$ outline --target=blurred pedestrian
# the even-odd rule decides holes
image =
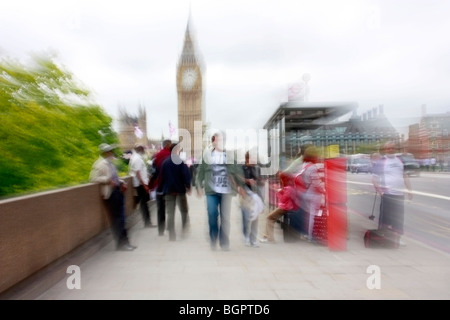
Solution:
[[[295,182],[296,186],[301,185],[304,190],[300,194],[300,206],[302,210],[306,215],[307,227],[308,225],[307,234],[307,238],[310,243],[313,239],[313,232],[315,216],[319,214],[324,199],[325,189],[324,183],[319,174],[318,168],[316,164],[319,162],[319,151],[314,145],[306,148],[303,157],[303,168],[304,172],[296,178]]]
[[[200,198],[203,193],[203,189],[206,196],[206,201],[208,217],[210,244],[212,250],[215,250],[218,242],[222,250],[226,251],[230,251],[230,241],[229,237],[230,231],[230,223],[231,201],[238,191],[243,195],[245,191],[243,178],[242,167],[234,163],[227,163],[227,154],[225,148],[225,138],[223,132],[217,132],[211,137],[212,147],[205,150],[203,154],[203,158],[197,169],[196,183],[197,193]]]
[[[133,251],[136,247],[130,244],[125,224],[125,199],[123,194],[126,190],[126,185],[124,181],[119,178],[116,168],[113,162],[114,158],[114,146],[103,143],[99,146],[101,156],[95,161],[92,167],[89,178],[91,182],[100,183],[100,193],[109,214],[111,229],[116,242],[116,250]]]
[[[281,184],[281,189],[287,186],[286,190],[290,190],[289,194],[286,193],[285,199],[279,199],[277,206],[273,211],[269,213],[266,219],[265,233],[261,239],[261,242],[268,242],[272,243],[275,242],[274,233],[274,227],[277,220],[278,220],[288,212],[292,210],[299,210],[298,206],[300,202],[300,193],[304,190],[296,190],[295,179],[298,175],[303,174],[306,168],[304,158],[304,154],[307,149],[313,145],[303,145],[300,149],[294,162],[287,168],[283,171],[279,173]],[[303,211],[305,216],[307,211]],[[291,204],[289,206],[287,202]],[[307,219],[301,219],[307,221]]]
[[[136,143],[132,152],[129,163],[129,174],[132,178],[133,186],[137,195],[136,199],[136,203],[140,208],[142,215],[145,227],[154,227],[151,222],[151,218],[150,209],[148,205],[150,199],[149,190],[149,177],[147,167],[147,165],[144,160],[143,156],[145,152],[145,148],[142,144]]]
[[[198,163],[198,162],[194,159],[190,165],[189,167],[192,179],[191,180],[192,187],[195,187],[195,179],[197,171]]]
[[[405,189],[406,187],[408,199],[412,200],[412,188],[409,178],[404,169],[404,163],[395,155],[396,149],[395,142],[389,141],[384,144],[383,150],[384,156],[378,161],[377,168],[379,169],[373,171],[372,180],[375,189],[381,196],[381,200],[379,222],[379,229],[386,228],[395,232],[398,236],[399,245],[404,245],[404,241],[401,241],[401,237],[404,233],[404,211]]]
[[[177,206],[181,213],[182,225],[182,236],[185,237],[188,231],[189,225],[189,211],[187,197],[191,192],[191,177],[189,168],[180,157],[181,148],[179,144],[173,143],[170,148],[171,152],[171,156],[164,160],[161,166],[161,185],[160,189],[164,196],[167,216],[167,226],[169,234],[169,241],[176,241],[175,220],[175,211]]]
[[[246,193],[244,197],[240,197],[241,202],[242,220],[244,241],[247,246],[259,247],[257,235],[258,235],[258,231],[259,211],[254,215],[249,216],[249,212],[255,209],[254,206],[257,205],[256,201],[263,204],[263,196],[260,189],[261,171],[259,166],[255,163],[250,163],[250,154],[248,150],[245,154],[245,162],[242,167],[246,189]],[[260,199],[252,200],[252,193],[255,193]]]
[[[159,236],[163,236],[166,226],[166,213],[164,196],[161,189],[161,177],[160,173],[162,164],[171,154],[170,148],[172,143],[169,139],[163,140],[163,148],[158,152],[154,156],[152,164],[154,169],[154,172],[151,178],[151,184],[156,190],[157,217],[158,229]]]

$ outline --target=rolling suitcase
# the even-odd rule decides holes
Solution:
[[[395,249],[399,247],[399,238],[398,234],[394,231],[389,229],[374,229],[370,230],[367,230],[364,235],[364,244],[366,248],[391,248]]]
[[[399,237],[398,233],[391,229],[384,227],[380,227],[377,229],[370,229],[365,231],[364,238],[364,244],[366,248],[394,248],[394,249],[399,247],[399,241],[400,237]],[[378,193],[375,193],[374,201],[371,214],[369,217],[370,221],[375,219],[374,211]]]

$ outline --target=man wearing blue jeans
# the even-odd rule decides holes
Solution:
[[[207,194],[206,196],[208,217],[209,227],[209,232],[211,243],[211,247],[214,251],[218,239],[220,246],[223,250],[228,251],[229,249],[230,218],[230,214],[232,194],[228,193],[215,193],[213,194]]]
[[[242,167],[232,163],[227,163],[227,154],[224,148],[224,138],[223,134],[219,132],[212,136],[212,148],[205,151],[203,155],[203,162],[198,166],[195,186],[197,187],[198,196],[202,196],[202,188],[206,196],[206,202],[208,215],[209,231],[211,249],[215,250],[218,242],[222,250],[227,251],[230,249],[230,242],[229,238],[230,228],[230,222],[231,200],[237,191],[244,192],[244,180]]]

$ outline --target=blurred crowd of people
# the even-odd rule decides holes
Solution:
[[[261,216],[266,213],[267,203],[265,186],[266,182],[256,158],[248,149],[245,155],[245,162],[241,164],[234,161],[227,161],[226,138],[224,133],[219,131],[212,135],[210,146],[204,150],[202,162],[185,161],[180,143],[164,140],[161,149],[150,160],[146,153],[146,146],[136,143],[130,155],[128,165],[128,172],[131,177],[134,195],[134,208],[141,211],[144,227],[156,227],[160,236],[167,234],[170,242],[186,238],[190,228],[188,197],[194,188],[198,197],[205,197],[205,217],[208,223],[208,232],[211,249],[230,250],[230,219],[233,198],[237,195],[242,217],[242,238],[245,245],[258,248],[261,242],[275,243],[274,227],[289,211],[302,216],[302,226],[299,232],[301,238],[310,242],[314,241],[313,232],[315,217],[320,214],[324,205],[326,193],[326,186],[317,165],[322,160],[318,149],[313,145],[302,145],[296,158],[284,171],[280,171],[277,175],[281,183],[275,208],[266,214],[262,237],[257,236]],[[373,165],[372,180],[376,193],[382,197],[379,218],[379,228],[390,228],[402,236],[403,232],[405,189],[407,197],[411,199],[411,185],[400,159],[395,156],[395,143],[389,142],[384,145],[381,153],[373,154],[371,160]],[[103,143],[100,147],[100,157],[93,165],[89,180],[101,184],[101,194],[109,215],[118,250],[132,251],[137,248],[130,244],[125,226],[124,198],[125,184],[118,176],[113,161],[115,147]],[[156,200],[156,225],[152,223],[149,201]],[[177,235],[175,224],[177,208],[181,215],[181,235]]]

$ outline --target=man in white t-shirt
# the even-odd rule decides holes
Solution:
[[[379,228],[387,228],[393,230],[400,236],[404,234],[404,208],[405,190],[410,201],[412,198],[410,179],[404,170],[404,164],[399,158],[395,156],[396,148],[395,143],[391,142],[386,142],[383,148],[384,155],[375,165],[373,169],[373,176],[372,181],[376,190],[381,196],[381,201],[379,223]],[[403,245],[402,240],[399,244]]]
[[[141,210],[145,227],[151,227],[152,225],[150,217],[150,213],[148,203],[150,199],[149,194],[149,177],[147,167],[143,158],[145,150],[144,146],[140,144],[136,144],[132,153],[129,163],[129,174],[132,178],[133,186],[137,192],[136,204],[140,206],[140,210]]]
[[[230,242],[229,238],[230,230],[230,218],[232,197],[239,193],[244,195],[245,189],[244,179],[242,166],[237,164],[233,161],[227,161],[227,153],[225,150],[225,142],[223,133],[219,132],[213,135],[211,139],[212,147],[205,150],[202,161],[197,169],[196,182],[195,183],[199,197],[205,194],[208,217],[209,231],[211,249],[215,250],[218,242],[222,250],[226,251],[230,250]]]

